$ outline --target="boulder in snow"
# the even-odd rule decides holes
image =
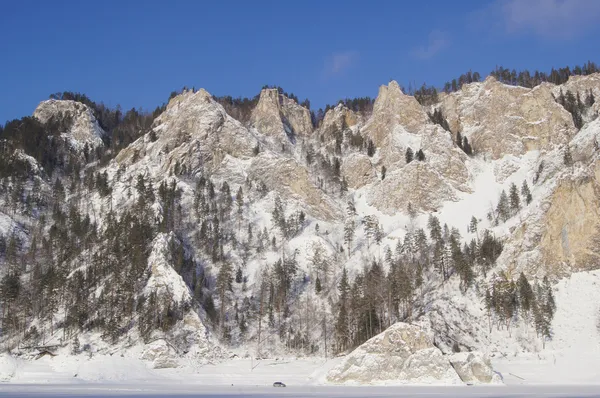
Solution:
[[[352,352],[337,366],[328,373],[327,380],[333,383],[386,384],[394,383],[403,384],[462,384],[461,379],[441,351],[433,345],[431,337],[418,326],[402,323],[396,323],[385,331],[367,341]]]
[[[461,353],[457,353],[450,356],[449,360],[463,382],[470,384],[502,384],[502,381],[500,377],[493,369],[489,357],[479,352],[465,352]]]

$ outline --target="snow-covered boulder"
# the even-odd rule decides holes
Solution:
[[[177,351],[164,340],[160,339],[146,345],[141,358],[152,362],[152,368],[156,369],[165,368],[174,368],[179,366]]]
[[[464,352],[451,355],[449,360],[463,382],[470,384],[502,384],[501,377],[493,370],[490,359],[488,356],[478,352]]]
[[[12,356],[7,353],[3,353],[5,354],[0,355],[0,382],[7,382],[11,380],[14,376],[16,372],[17,366],[16,360]]]
[[[352,352],[337,366],[328,372],[327,381],[334,383],[383,384],[462,384],[461,379],[442,352],[433,345],[431,337],[418,326],[399,322],[393,325],[385,331],[367,341]]]

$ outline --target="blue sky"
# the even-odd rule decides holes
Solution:
[[[208,1],[49,1],[4,0],[0,12],[0,122],[31,114],[38,103],[54,92],[73,91],[85,93],[94,100],[108,105],[151,110],[167,100],[170,92],[186,86],[206,89],[214,95],[255,96],[264,84],[278,85],[302,99],[309,98],[314,109],[344,97],[377,96],[378,86],[394,79],[403,85],[427,83],[439,86],[470,69],[485,75],[497,65],[518,69],[528,68],[541,70],[599,60],[600,0],[421,1]]]

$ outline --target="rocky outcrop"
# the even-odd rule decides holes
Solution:
[[[198,360],[208,362],[225,357],[225,351],[211,340],[207,329],[199,315],[192,307],[193,300],[188,287],[183,279],[172,266],[173,253],[172,248],[174,243],[180,244],[173,232],[159,234],[152,243],[152,250],[148,260],[148,271],[149,277],[142,294],[149,300],[152,295],[156,300],[156,308],[162,312],[175,308],[188,308],[174,326],[165,332],[156,329],[147,339],[151,342],[143,348],[142,358],[152,362],[152,366],[156,368],[174,367],[179,366],[178,358],[185,354]]]
[[[185,166],[188,172],[195,173],[202,169],[214,171],[227,155],[238,158],[248,158],[254,156],[254,149],[258,144],[258,139],[238,121],[229,116],[221,105],[216,102],[208,92],[200,88],[197,92],[187,91],[171,99],[166,109],[154,122],[152,131],[119,153],[116,159],[117,163],[127,166],[142,162],[137,167],[144,169],[153,169],[160,165],[160,172],[167,175],[179,167]]]
[[[313,131],[310,110],[299,105],[293,100],[279,93],[277,89],[263,89],[260,94],[259,100],[251,116],[251,124],[261,133],[269,137],[273,137],[279,139],[287,137],[290,141],[295,142],[297,136],[307,137]]]
[[[337,134],[341,134],[345,130],[357,126],[360,122],[360,116],[346,107],[342,104],[338,104],[335,108],[328,110],[324,117],[322,124],[320,128],[320,132],[323,141],[327,142],[335,139]]]
[[[358,153],[353,153],[346,157],[341,167],[341,175],[345,178],[349,188],[357,189],[376,180],[377,176],[376,171],[367,155]]]
[[[539,243],[540,251],[547,271],[557,274],[565,272],[564,265],[576,270],[596,268],[600,265],[600,251],[597,247],[600,235],[600,186],[598,178],[600,174],[600,160],[593,164],[593,176],[586,177],[576,180],[562,179],[550,199],[549,206],[544,218],[545,228]]]
[[[596,268],[600,265],[600,252],[597,248],[600,238],[600,151],[595,143],[600,141],[600,121],[596,120],[584,126],[568,145],[573,159],[572,166],[566,166],[564,160],[565,147],[554,150],[541,157],[534,168],[540,171],[534,193],[537,204],[529,206],[519,213],[519,223],[512,229],[498,262],[506,266],[515,266],[518,272],[522,271],[531,276],[539,278],[549,274],[563,276],[573,271]],[[543,168],[538,167],[543,161]]]
[[[40,103],[32,115],[43,123],[46,123],[53,118],[67,116],[71,118],[71,123],[70,128],[62,135],[69,140],[69,142],[73,149],[82,151],[87,144],[89,150],[91,151],[104,145],[102,139],[106,134],[99,125],[90,108],[86,105],[79,102],[68,100],[48,100]]]
[[[553,85],[543,84],[531,89],[506,85],[498,82],[494,77],[488,77],[484,82],[465,85],[460,91],[444,97],[440,107],[448,121],[453,134],[460,130],[467,137],[475,150],[480,153],[487,153],[494,159],[498,159],[507,154],[521,155],[530,150],[548,150],[557,145],[562,145],[569,141],[576,133],[571,115],[555,101],[552,95]]]
[[[461,150],[455,147],[450,134],[438,126],[429,124],[423,127],[419,134],[413,134],[398,126],[385,140],[380,152],[380,164],[386,166],[388,172],[385,179],[369,187],[368,202],[387,214],[392,214],[400,209],[406,211],[409,202],[416,210],[435,211],[445,202],[457,199],[458,192],[470,192],[469,182],[470,174],[466,164],[468,158]],[[421,148],[425,155],[425,161],[414,160],[406,165],[405,152],[409,147],[415,152]]]
[[[600,112],[600,73],[595,73],[595,74],[583,76],[570,76],[567,82],[559,86],[555,86],[552,90],[555,97],[559,97],[561,90],[565,95],[567,91],[571,91],[576,96],[578,92],[582,101],[585,101],[589,94],[590,89],[595,97],[595,101],[591,108],[591,114],[586,116],[590,118],[596,117]]]
[[[390,134],[397,125],[403,126],[410,133],[417,133],[429,120],[427,114],[414,97],[406,95],[402,92],[397,82],[391,81],[387,86],[381,85],[371,116],[362,130],[365,137],[371,138],[377,147],[381,146],[388,134]]]
[[[479,352],[466,352],[453,354],[449,358],[450,362],[461,379],[464,382],[468,384],[502,384],[502,380],[498,373],[494,372],[489,357]]]
[[[388,173],[385,179],[374,184],[368,189],[368,202],[383,212],[391,215],[399,211],[406,213],[410,203],[415,210],[436,211],[446,200],[457,200],[456,192],[453,186],[445,179],[443,174],[439,172],[425,162],[414,161],[401,169]]]
[[[314,185],[306,168],[300,165],[295,159],[278,156],[270,152],[263,152],[258,157],[254,158],[249,168],[248,173],[249,178],[256,181],[264,182],[268,190],[274,190],[284,197],[285,199],[297,201],[298,205],[306,209],[307,212],[315,217],[327,220],[334,220],[340,213],[335,206],[335,203]]]
[[[461,380],[446,357],[433,344],[430,336],[417,326],[399,322],[393,325],[382,333],[372,338],[357,348],[340,363],[328,373],[327,378],[329,382],[341,384],[346,383],[375,384],[395,383],[402,384],[418,383],[437,384],[461,384]]]

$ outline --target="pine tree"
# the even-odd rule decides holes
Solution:
[[[533,290],[526,277],[523,272],[521,273],[517,282],[519,294],[519,299],[521,308],[525,313],[529,313],[532,308],[534,304],[535,299]]]
[[[369,157],[375,156],[374,155],[376,151],[376,150],[374,142],[370,139],[368,139],[367,144],[367,153]]]
[[[381,180],[383,181],[385,179],[386,175],[386,171],[387,171],[386,167],[382,165],[381,170]]]
[[[405,154],[405,158],[406,164],[407,164],[413,161],[414,156],[413,151],[410,147],[408,147]]]
[[[510,208],[513,214],[517,213],[520,209],[520,200],[518,190],[516,184],[512,183],[510,187],[509,200],[510,198]]]
[[[425,155],[422,149],[419,149],[419,150],[416,155],[416,159],[419,161],[425,161]]]
[[[476,217],[474,216],[472,216],[469,224],[469,228],[468,228],[471,233],[477,233],[477,229],[478,221]]]
[[[526,180],[524,180],[521,189],[521,195],[524,202],[528,205],[530,204],[532,200],[532,196],[530,191]]]
[[[339,310],[336,322],[335,330],[337,338],[338,351],[342,351],[348,348],[350,341],[349,320],[347,307],[349,303],[350,295],[350,287],[346,268],[343,268],[340,282],[338,285],[340,309]]]
[[[344,228],[344,239],[347,246],[349,255],[350,255],[352,248],[352,242],[354,238],[355,229],[355,225],[354,220],[350,219],[346,221]]]
[[[500,196],[498,204],[496,210],[497,216],[504,222],[506,222],[510,216],[510,206],[508,196],[504,190],[503,190]]]
[[[238,210],[237,211],[240,218],[243,212],[244,201],[243,194],[242,186],[240,185],[236,195],[236,201]]]

